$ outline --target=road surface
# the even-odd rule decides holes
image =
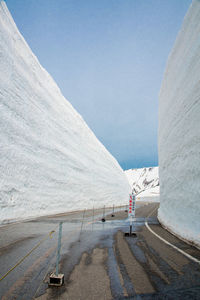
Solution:
[[[125,208],[118,208],[118,212],[115,212],[115,217],[111,217],[112,209],[107,209],[106,223],[101,222],[102,210],[79,212],[50,216],[4,226],[0,228],[0,296],[2,300],[13,299],[27,300],[32,299],[42,300],[49,299],[91,300],[112,299],[200,299],[200,251],[178,239],[161,227],[157,219],[158,203],[145,203],[141,202],[136,204],[136,216],[134,224],[134,229],[137,235],[136,237],[125,237],[124,233],[130,229]],[[65,276],[65,284],[61,287],[48,287],[49,274],[55,270],[57,240],[58,236],[58,225],[61,220],[63,224],[62,247],[60,269]],[[182,253],[176,249],[183,251]]]

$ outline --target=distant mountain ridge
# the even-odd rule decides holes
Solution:
[[[159,168],[157,167],[147,167],[149,168],[130,169],[125,171],[128,180],[132,190],[135,194],[139,194],[147,196],[155,195],[159,195]]]

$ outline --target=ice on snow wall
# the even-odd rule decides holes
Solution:
[[[161,222],[173,232],[186,239],[200,246],[200,1],[193,1],[184,20],[181,30],[176,40],[175,44],[169,57],[161,89],[159,103],[159,165],[160,187],[160,201],[159,218]]]
[[[0,223],[24,218],[87,208],[100,207],[107,205],[126,203],[128,199],[129,185],[125,175],[117,162],[94,135],[82,118],[74,109],[61,93],[55,82],[39,63],[19,32],[6,6],[5,2],[1,2],[0,7]]]

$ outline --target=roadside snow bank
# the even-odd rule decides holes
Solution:
[[[124,173],[117,162],[94,135],[81,117],[64,97],[56,84],[49,74],[43,69],[19,32],[4,2],[0,2],[0,9],[0,134],[0,223],[37,216],[87,208],[97,207],[127,202],[130,188]]]
[[[193,1],[185,18],[180,32],[177,38],[173,49],[169,57],[160,93],[159,114],[159,163],[160,185],[160,199],[159,220],[169,229],[181,237],[200,246],[200,165],[199,161],[200,155],[200,57],[200,1]]]

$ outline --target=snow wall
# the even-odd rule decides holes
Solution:
[[[184,20],[182,27],[168,60],[160,93],[159,106],[159,166],[160,188],[160,200],[159,219],[163,225],[176,234],[183,238],[200,246],[200,147],[200,1],[193,1]]]
[[[0,223],[37,216],[87,208],[100,207],[104,205],[127,203],[130,187],[125,175],[117,162],[90,130],[82,118],[74,109],[61,93],[55,82],[39,63],[18,30],[4,2],[0,2],[0,9]]]

